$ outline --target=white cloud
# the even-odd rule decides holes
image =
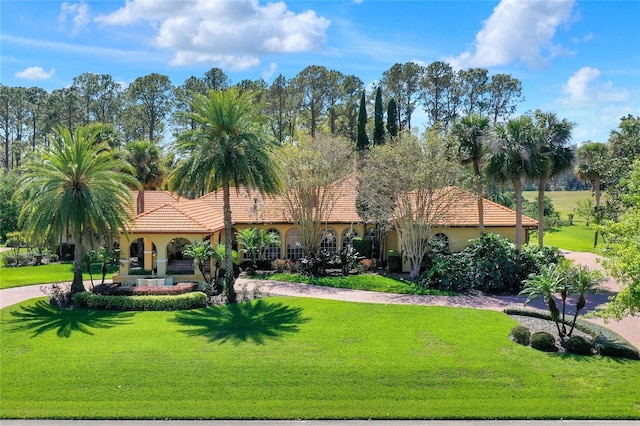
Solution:
[[[261,77],[266,81],[267,81],[275,74],[278,69],[277,63],[271,62],[268,68],[266,69],[262,72]]]
[[[52,77],[55,73],[55,69],[52,68],[51,70],[47,72],[43,68],[38,66],[29,67],[22,71],[16,72],[14,75],[16,78],[28,80],[46,80]]]
[[[70,32],[73,35],[77,35],[81,29],[85,27],[90,22],[89,9],[88,5],[83,2],[71,4],[73,3],[64,2],[61,6],[61,11],[59,15],[58,20],[62,28],[66,28],[67,22],[70,21],[72,25]]]
[[[467,50],[456,57],[446,58],[448,62],[455,68],[459,69],[471,67],[486,67],[503,65],[519,60],[534,68],[540,68],[545,66],[548,58],[569,53],[563,47],[553,43],[553,39],[557,29],[571,22],[574,0],[563,1],[547,0],[526,1],[518,0],[502,0],[495,8],[491,16],[483,23],[483,27],[476,35],[473,47]]]
[[[325,42],[325,31],[331,22],[310,10],[297,14],[288,10],[283,2],[260,5],[257,0],[215,1],[206,0],[174,1],[129,0],[125,6],[111,14],[98,17],[97,21],[106,25],[127,25],[143,21],[149,22],[157,28],[155,42],[158,47],[176,52],[172,64],[179,65],[194,63],[215,63],[220,66],[236,69],[243,69],[258,65],[262,54],[305,52],[323,49]]]
[[[618,90],[613,87],[613,83],[609,81],[602,83],[598,81],[601,74],[600,69],[589,67],[583,67],[572,75],[567,81],[563,87],[563,92],[569,96],[560,101],[573,104],[590,104],[606,102],[623,102],[629,99],[629,93],[624,89]]]

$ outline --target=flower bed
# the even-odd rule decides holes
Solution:
[[[181,283],[171,286],[133,286],[119,287],[113,284],[106,284],[94,287],[94,293],[105,295],[122,295],[126,296],[137,295],[175,295],[189,293],[197,290],[197,284],[189,282],[190,283]]]

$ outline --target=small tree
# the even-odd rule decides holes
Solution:
[[[318,255],[320,248],[322,235],[327,225],[328,220],[336,204],[344,194],[338,181],[344,178],[353,171],[354,150],[351,142],[345,138],[331,137],[324,135],[319,135],[314,139],[303,139],[284,148],[283,162],[282,169],[287,171],[283,178],[286,189],[283,196],[284,205],[287,213],[291,218],[298,231],[299,239],[304,255]]]
[[[410,261],[410,278],[418,278],[422,261],[429,248],[429,242],[435,228],[444,226],[450,219],[449,215],[454,204],[460,200],[463,192],[449,186],[458,182],[460,167],[446,142],[437,133],[429,131],[419,139],[409,133],[404,133],[392,143],[372,147],[365,166],[360,171],[361,190],[360,195],[361,211],[376,215],[380,219],[388,215],[391,222],[398,232],[403,254]]]
[[[594,218],[595,210],[595,206],[592,198],[588,198],[583,200],[579,200],[576,202],[577,206],[575,210],[577,216],[584,219],[586,223],[586,228],[590,228],[590,221]]]
[[[251,262],[251,267],[248,274],[254,275],[257,268],[256,260],[261,247],[261,238],[260,231],[255,228],[246,228],[236,233],[237,240],[242,246],[242,252],[249,255]]]
[[[217,295],[222,292],[222,288],[215,279],[215,276],[210,271],[207,275],[205,268],[205,263],[209,261],[212,257],[219,261],[219,260],[225,257],[217,253],[211,246],[209,241],[196,241],[193,243],[184,247],[183,252],[185,256],[193,258],[194,265],[198,268],[204,280],[207,285],[207,289],[210,295]]]

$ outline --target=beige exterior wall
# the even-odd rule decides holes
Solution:
[[[144,253],[144,269],[157,269],[157,276],[166,276],[169,255],[167,248],[172,239],[183,238],[191,242],[200,241],[209,236],[213,244],[224,243],[224,230],[211,234],[206,233],[194,234],[185,234],[177,232],[173,234],[140,234],[120,235],[120,275],[114,277],[114,282],[124,282],[129,275],[131,254],[130,249],[131,243],[139,238],[143,238],[145,242]],[[453,227],[436,229],[434,234],[442,233],[447,236],[451,250],[455,252],[463,250],[471,240],[479,236],[477,227]],[[280,234],[282,245],[280,249],[280,258],[287,258],[286,240],[287,232],[296,227],[290,224],[241,224],[233,227],[235,231],[247,228],[276,229]],[[329,224],[327,227],[335,231],[337,235],[337,247],[342,248],[343,233],[347,230],[352,229],[356,231],[359,237],[365,237],[365,228],[363,224]],[[383,258],[386,258],[387,250],[394,250],[402,252],[398,235],[395,230],[391,230],[386,237]],[[515,227],[486,227],[485,232],[495,233],[510,239],[515,240]],[[202,278],[197,274],[186,276],[175,277],[179,280],[198,280]],[[409,268],[408,262],[403,260],[403,271],[407,272]],[[523,228],[523,241],[527,241],[527,231]],[[155,244],[155,254],[153,249]],[[241,245],[238,249],[242,249]]]

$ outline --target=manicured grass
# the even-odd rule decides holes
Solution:
[[[544,242],[546,246],[555,246],[565,250],[581,252],[595,252],[594,245],[595,230],[593,228],[589,229],[585,228],[583,221],[574,221],[574,226],[562,226],[552,232],[545,232]],[[599,244],[602,244],[603,240],[599,240]]]
[[[8,268],[0,267],[0,289],[45,283],[66,282],[72,281],[73,277],[73,263],[53,263],[51,264],[36,266],[14,267]],[[95,263],[92,268],[94,283],[99,284],[102,276],[100,271],[101,265]],[[107,277],[109,280],[118,269],[117,265],[109,266]],[[86,281],[90,279],[89,274],[85,272],[83,276]]]
[[[381,418],[640,418],[640,362],[627,360],[542,353],[509,341],[508,334],[516,322],[500,312],[455,308],[365,304],[298,298],[267,298],[249,303],[181,312],[109,312],[54,309],[41,299],[1,309],[0,355],[3,363],[0,373],[0,416],[7,418],[152,418],[157,419],[200,418],[290,419]]]
[[[593,242],[595,232],[593,228],[589,229],[585,229],[585,221],[575,216],[573,222],[573,226],[562,226],[550,232],[545,233],[544,241],[546,246],[554,246],[566,250],[584,252],[594,252]],[[575,213],[574,209],[578,206],[576,202],[592,197],[592,191],[548,191],[544,194],[550,198],[554,206],[555,210],[559,212],[562,220],[568,221],[568,214]],[[537,191],[523,191],[523,197],[530,201],[535,201],[537,198]],[[537,234],[532,235],[532,241],[536,241]]]
[[[418,294],[451,295],[453,293],[436,290],[424,290],[419,288],[412,282],[401,280],[375,274],[363,274],[344,276],[310,277],[298,274],[282,273],[277,273],[264,277],[270,280],[318,285],[329,287],[351,289],[403,294]]]
[[[592,193],[589,189],[584,191],[546,191],[544,195],[551,199],[555,210],[559,212],[563,220],[568,220],[568,214],[574,213],[574,210],[577,206],[578,201],[581,201],[593,197]],[[529,201],[537,201],[537,191],[523,191],[523,197]],[[606,193],[603,197],[602,202],[606,199]]]

